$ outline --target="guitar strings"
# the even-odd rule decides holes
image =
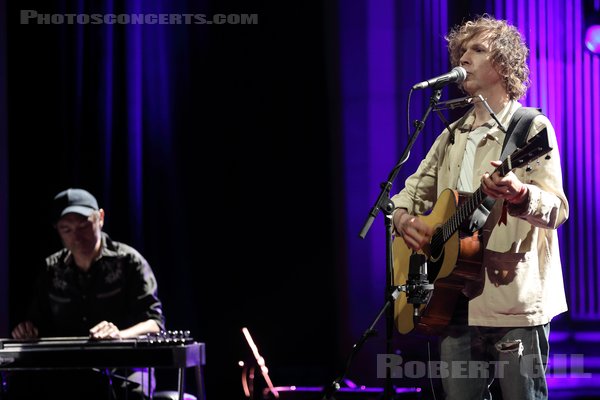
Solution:
[[[467,201],[460,206],[455,214],[443,225],[442,229],[435,232],[431,241],[431,248],[436,250],[442,247],[458,228],[472,213],[475,209],[482,201],[483,197],[483,193],[480,186]],[[432,255],[433,251],[431,251]]]

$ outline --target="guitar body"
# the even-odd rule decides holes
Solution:
[[[455,230],[445,243],[439,243],[433,239],[431,243],[419,252],[426,257],[427,265],[428,281],[434,284],[434,288],[425,304],[419,306],[418,316],[414,317],[414,306],[408,302],[407,292],[401,292],[395,303],[395,319],[398,331],[405,334],[410,332],[414,329],[424,334],[440,334],[449,323],[453,315],[458,297],[465,288],[467,281],[481,281],[481,257],[482,249],[477,232],[471,236],[461,237],[459,230]],[[428,215],[420,216],[423,221],[435,231],[441,229],[443,224],[455,213],[462,200],[457,192],[447,188],[441,194],[434,207]],[[394,273],[394,286],[406,285],[409,276],[409,260],[413,251],[407,247],[402,237],[395,237],[392,246]]]

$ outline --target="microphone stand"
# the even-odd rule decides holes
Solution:
[[[399,172],[401,166],[405,163],[409,156],[411,150],[418,136],[423,129],[426,120],[431,112],[437,104],[441,96],[441,90],[436,88],[431,96],[429,105],[424,114],[422,119],[414,122],[416,129],[410,137],[405,149],[399,161],[394,167],[390,173],[387,180],[381,183],[381,191],[374,205],[371,209],[364,225],[359,234],[360,238],[364,239],[374,220],[381,209],[388,217],[393,213],[393,205],[389,196],[391,187]],[[391,228],[392,224],[384,220],[386,226]],[[386,260],[391,262],[392,258],[390,257]],[[388,233],[392,234],[390,228]],[[391,255],[391,245],[389,249]],[[391,244],[391,240],[388,242]]]
[[[398,174],[402,165],[406,162],[417,138],[423,129],[426,119],[437,104],[441,96],[441,88],[435,88],[430,98],[429,105],[421,119],[414,122],[416,128],[410,137],[399,162],[393,168],[386,181],[380,184],[381,191],[374,205],[371,209],[364,225],[359,235],[363,240],[380,210],[385,214],[384,222],[386,234],[386,284],[384,296],[385,303],[374,321],[361,338],[358,343],[353,346],[353,350],[348,358],[345,372],[324,389],[323,399],[327,400],[332,399],[333,394],[340,388],[340,383],[348,369],[353,357],[368,338],[375,333],[374,327],[379,319],[385,312],[386,322],[386,354],[391,354],[393,350],[392,342],[394,327],[394,309],[393,304],[401,291],[407,291],[407,285],[397,287],[393,286],[393,272],[392,239],[393,226],[392,215],[395,208],[390,198],[390,192],[392,185]],[[390,400],[394,398],[395,391],[392,384],[391,369],[387,367],[383,395],[383,400]]]

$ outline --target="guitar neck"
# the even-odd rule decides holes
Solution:
[[[487,196],[483,192],[481,184],[478,189],[473,194],[473,195],[458,208],[453,216],[446,221],[442,228],[442,235],[443,243],[446,243],[447,241],[471,216],[474,212],[482,203]],[[497,173],[501,176],[504,176],[513,169],[512,160],[512,156],[509,156],[501,165],[497,167],[493,173]]]
[[[549,142],[546,128],[544,128],[528,141],[522,148],[518,148],[511,154],[497,167],[493,173],[497,173],[503,176],[515,169],[521,167],[543,155],[548,153],[553,149]],[[440,235],[442,244],[446,243],[450,238],[481,204],[486,197],[482,190],[481,184],[470,198],[462,204],[450,218],[444,223],[439,231],[435,233],[436,239],[435,243],[439,243]]]
[[[465,201],[449,219],[443,225],[440,231],[443,236],[443,243],[445,243],[472,214],[482,203],[486,196],[483,192],[481,185],[466,202]]]

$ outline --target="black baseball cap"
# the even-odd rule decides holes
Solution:
[[[57,221],[63,216],[69,213],[76,213],[88,217],[95,211],[99,210],[98,204],[96,198],[86,190],[77,188],[69,188],[57,194],[54,198],[54,208],[53,217],[55,223]]]

